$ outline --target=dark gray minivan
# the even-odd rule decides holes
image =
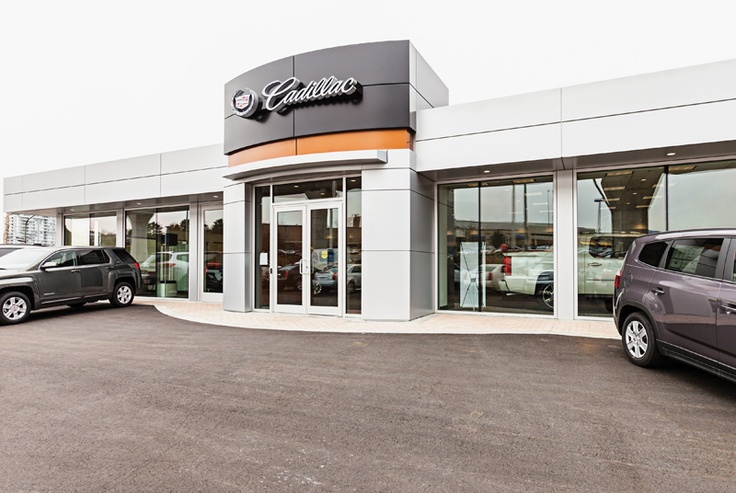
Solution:
[[[641,366],[656,366],[665,356],[677,359],[736,382],[736,229],[705,229],[652,234],[635,239],[628,250],[621,268],[614,282],[614,320],[621,336],[625,353],[634,364]]]

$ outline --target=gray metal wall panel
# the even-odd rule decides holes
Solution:
[[[222,177],[222,168],[212,168],[208,169],[179,173],[165,174],[160,177],[161,183],[160,195],[163,197],[168,196],[184,195],[217,192],[221,192],[227,181]]]
[[[293,62],[292,56],[271,62],[244,73],[236,77],[225,84],[224,101],[224,115],[226,118],[232,115],[231,99],[237,91],[247,88],[252,89],[258,93],[269,83],[275,80],[284,80],[294,75]]]
[[[224,126],[224,151],[226,155],[244,148],[294,137],[294,110],[284,115],[268,112],[261,113],[258,118],[246,119],[233,115],[225,119]]]
[[[403,40],[360,44],[336,47],[300,54],[294,57],[295,76],[306,83],[311,80],[318,80],[324,77],[334,76],[343,80],[349,77],[357,79],[364,87],[379,84],[410,84],[409,64],[410,48],[409,41]]]
[[[299,137],[352,130],[361,130],[410,127],[409,84],[386,85],[363,87],[363,99],[371,104],[354,104],[345,99],[328,104],[310,107],[308,111],[302,111],[303,107],[294,111],[294,136]]]
[[[416,80],[415,87],[424,99],[433,107],[445,106],[449,104],[449,90],[436,73],[421,55],[418,51],[416,54]]]

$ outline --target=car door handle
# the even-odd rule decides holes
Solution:
[[[722,304],[721,306],[722,311],[723,309],[724,314],[729,315],[736,313],[736,305],[728,303],[726,304]]]
[[[593,267],[598,267],[602,265],[602,263],[598,262],[592,262],[587,264],[587,265]]]
[[[659,287],[652,289],[652,292],[657,295],[663,295],[665,292],[663,288]]]

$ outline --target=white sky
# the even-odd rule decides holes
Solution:
[[[339,45],[395,39],[409,39],[449,87],[451,104],[473,101],[709,62],[736,58],[736,1],[622,0],[605,2],[589,0],[484,0],[444,2],[423,0],[373,0],[361,2],[253,1],[210,0],[199,2],[152,0],[102,1],[88,0],[0,0],[0,177],[4,177],[223,142],[223,87],[225,82],[246,71],[281,57]]]

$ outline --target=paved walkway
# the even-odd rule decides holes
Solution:
[[[546,334],[616,339],[620,338],[611,320],[558,320],[547,317],[515,316],[484,314],[437,313],[407,322],[366,321],[351,317],[346,318],[306,315],[277,314],[258,312],[241,313],[224,311],[221,303],[210,303],[173,300],[136,298],[135,303],[153,305],[163,314],[188,321],[234,327],[283,330],[345,333],[404,333],[427,334],[488,334],[495,333]]]

